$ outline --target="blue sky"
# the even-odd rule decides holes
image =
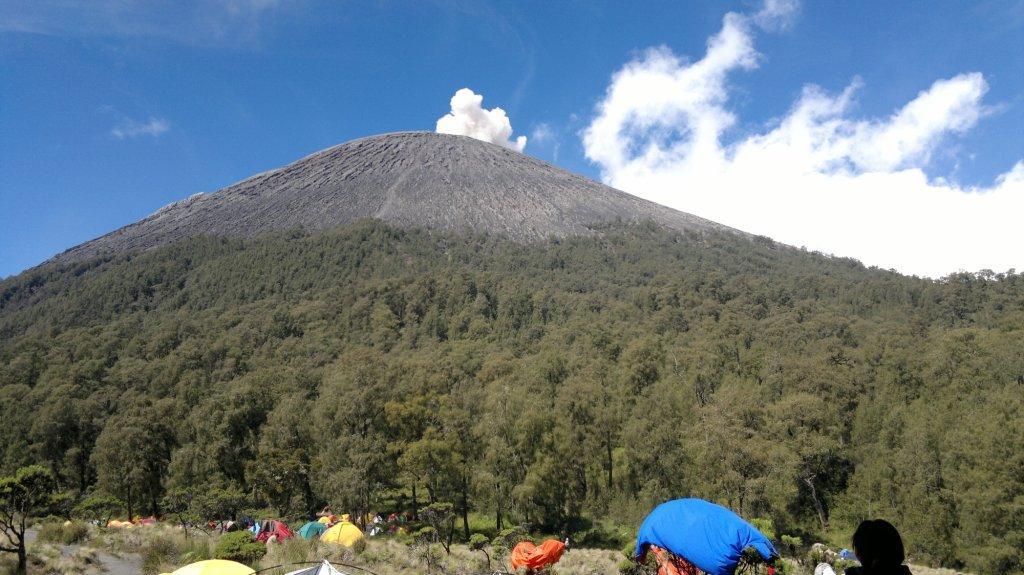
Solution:
[[[123,1],[69,2],[7,0],[0,4],[0,277],[20,272],[67,248],[137,220],[168,203],[200,191],[208,192],[332,145],[361,136],[400,130],[433,130],[457,89],[468,88],[483,96],[484,108],[503,107],[516,136],[526,135],[525,152],[657,201],[788,242],[911,273],[936,276],[959,269],[1024,267],[1010,249],[986,259],[978,256],[1020,236],[989,232],[1022,214],[1024,170],[1012,172],[1024,154],[1024,2],[789,2],[779,23],[762,26],[760,2],[341,2],[246,0],[165,3]],[[806,156],[833,144],[875,149],[897,137],[898,162],[846,151],[774,181],[759,174],[757,196],[719,193],[723,186],[750,191],[750,182],[694,170],[692,127],[702,118],[729,116],[715,131],[712,153],[725,171],[753,171],[781,152],[763,142],[793,134],[777,130],[807,98],[809,84],[836,112],[811,128],[836,128]],[[876,225],[889,230],[873,240],[829,222],[827,214],[844,209],[855,190],[902,190],[916,185],[920,194],[893,201],[871,195],[871,212],[892,215]],[[733,27],[753,46],[710,84],[688,85],[688,67],[706,56],[709,40]],[[944,110],[937,87],[923,113],[939,118],[931,131],[893,137],[898,112],[942,80],[951,80],[959,108]],[[785,208],[765,219],[764,197],[800,186],[824,190],[821,211]],[[613,87],[629,93],[627,68],[642,81],[671,82],[682,91],[658,105],[611,97]],[[952,214],[970,213],[971,233],[946,246]],[[660,158],[655,164],[607,151],[617,148],[655,150]],[[657,114],[638,141],[627,117]],[[679,100],[692,90],[709,90],[706,104],[694,109]],[[915,210],[934,194],[950,196],[933,212]],[[958,208],[958,195],[999,197]],[[918,219],[933,223],[908,230],[896,223]],[[777,204],[808,201],[779,193]],[[892,243],[909,246],[893,256]]]

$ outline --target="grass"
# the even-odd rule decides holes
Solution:
[[[37,537],[39,541],[46,542],[58,543],[66,545],[78,544],[83,542],[90,538],[91,534],[90,526],[85,523],[77,521],[53,521],[42,524],[39,529]]]
[[[68,553],[61,553],[63,544],[58,544],[41,542],[28,545],[28,573],[44,573],[48,575],[97,575],[104,572],[95,549],[80,547]],[[0,575],[14,575],[16,571],[16,557],[12,554],[5,553],[0,555]]]
[[[142,560],[142,574],[149,575],[172,571],[178,567],[200,560],[212,558],[215,539],[201,531],[190,531],[188,536],[178,527],[167,525],[156,525],[129,529],[100,529],[90,543],[115,554],[138,553]]]
[[[152,575],[170,571],[193,562],[212,557],[219,535],[191,530],[187,538],[179,527],[164,525],[121,530],[85,526],[85,536],[79,527],[57,523],[56,526],[43,526],[40,531],[40,540],[29,546],[30,572],[61,575],[74,573],[90,575],[103,573],[95,547],[114,554],[137,553],[142,557],[141,574]],[[360,567],[378,575],[478,575],[508,569],[507,557],[500,557],[488,546],[490,565],[484,553],[471,550],[465,544],[454,544],[447,555],[439,544],[427,545],[413,543],[411,538],[378,537],[368,540],[365,549],[358,552],[338,546],[295,538],[268,545],[266,556],[251,565],[263,575],[279,575],[326,559],[336,564]],[[574,547],[545,575],[617,575],[624,558],[621,550]],[[814,564],[787,559],[786,574],[807,575],[813,572]],[[956,571],[910,566],[915,575],[956,575]],[[0,558],[0,575],[14,572],[14,555],[2,554]],[[65,546],[66,539],[92,546],[75,546],[69,554]]]

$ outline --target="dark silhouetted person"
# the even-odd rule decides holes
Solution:
[[[844,572],[848,575],[911,575],[910,570],[903,563],[905,558],[903,542],[896,528],[890,523],[884,520],[878,519],[862,521],[853,535],[852,544],[854,552],[862,566],[848,569]]]

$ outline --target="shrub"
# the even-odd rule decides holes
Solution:
[[[751,520],[751,524],[766,537],[772,541],[777,541],[777,536],[773,519],[769,518],[755,518]]]
[[[484,549],[489,543],[487,536],[481,533],[472,533],[469,540],[468,545],[470,549],[476,551]]]
[[[782,535],[781,540],[782,545],[786,548],[791,555],[795,555],[798,549],[799,549],[803,546],[803,542],[800,537],[787,535]]]
[[[88,538],[89,534],[88,526],[80,522],[67,522],[61,523],[55,522],[51,522],[43,525],[40,529],[38,535],[38,540],[64,544],[68,545],[80,543]]]
[[[267,552],[262,561],[263,566],[268,564],[275,565],[279,564],[290,565],[305,562],[319,560],[317,545],[316,541],[309,541],[305,540],[300,537],[293,537],[266,547]]]
[[[181,558],[183,563],[190,563],[213,558],[210,547],[210,539],[206,537],[194,537],[187,538],[181,548]]]
[[[214,553],[215,558],[236,561],[249,564],[254,563],[264,556],[266,549],[265,545],[255,541],[249,531],[236,531],[238,532],[227,533],[221,536],[217,543]]]
[[[631,544],[624,547],[621,551],[625,558],[618,565],[618,570],[621,575],[646,575],[655,573],[657,570],[657,563],[653,553],[647,553],[645,560],[642,564],[638,564],[633,558],[633,554],[635,550],[635,544]]]
[[[497,551],[507,555],[518,542],[526,540],[533,541],[527,531],[521,526],[515,526],[501,531],[492,541],[492,547]]]
[[[469,537],[468,546],[471,551],[480,551],[485,557],[488,569],[490,569],[491,563],[490,553],[488,553],[487,548],[490,542],[487,536],[481,533],[474,533]]]
[[[585,529],[575,532],[571,538],[571,544],[581,547],[607,549],[620,549],[623,545],[632,541],[632,533],[620,530],[610,523],[594,522]]]
[[[174,565],[179,563],[180,549],[178,542],[175,538],[167,537],[155,537],[148,540],[141,550],[142,560],[142,571],[146,573],[156,573],[160,571],[160,568],[166,565]]]

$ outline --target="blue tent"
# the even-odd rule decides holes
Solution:
[[[751,546],[767,561],[779,555],[768,539],[755,528],[727,508],[697,498],[670,500],[658,506],[645,519],[638,533],[635,555],[640,556],[646,545],[652,544],[668,550],[685,559],[710,575],[733,575],[744,549]]]
[[[325,532],[327,528],[324,524],[317,521],[313,521],[305,524],[298,529],[298,534],[305,539],[312,539],[319,536]]]

